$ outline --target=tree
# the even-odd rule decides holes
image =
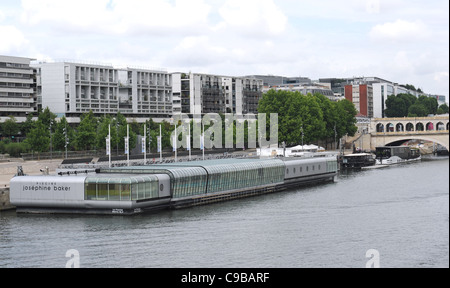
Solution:
[[[330,108],[325,99],[320,96],[314,96],[310,94],[304,95],[298,92],[269,90],[267,93],[265,93],[259,103],[258,112],[267,114],[274,113],[278,113],[278,125],[279,123],[278,137],[279,143],[284,142],[288,145],[297,145],[302,143],[302,137],[304,144],[313,142],[327,137],[327,124],[324,119],[328,115],[324,115]]]
[[[409,109],[408,116],[411,117],[424,117],[428,115],[428,112],[426,108],[423,104],[418,103],[414,103]]]
[[[27,135],[29,131],[33,128],[34,123],[33,118],[33,114],[29,113],[26,117],[26,121],[22,123],[21,128],[21,132],[22,130],[23,135]]]
[[[48,150],[49,148],[50,141],[49,132],[45,125],[43,124],[41,120],[37,120],[34,124],[34,126],[29,132],[25,141],[29,144],[32,150],[32,151],[39,152],[43,152]]]
[[[449,112],[449,108],[447,104],[445,102],[444,104],[440,105],[437,110],[437,114],[448,114]]]
[[[55,150],[64,151],[66,147],[66,136],[67,134],[68,148],[68,149],[72,150],[74,148],[73,145],[75,138],[75,134],[73,129],[68,123],[66,118],[62,117],[60,121],[56,123],[55,133],[53,134],[52,139],[52,143],[55,149]]]
[[[422,95],[417,100],[410,108],[408,111],[408,116],[411,117],[424,117],[431,114],[435,115],[438,109],[438,103],[436,98],[426,96]]]
[[[16,121],[15,117],[11,116],[9,116],[9,117],[2,125],[3,134],[7,136],[9,137],[7,138],[11,138],[11,136],[16,136],[19,131],[19,126],[16,122]]]
[[[319,104],[323,113],[323,117],[326,124],[325,125],[325,132],[324,139],[328,144],[327,140],[332,139],[334,140],[335,134],[335,127],[337,131],[337,125],[338,119],[336,106],[325,96],[319,93],[315,93],[314,96]]]
[[[337,112],[337,119],[339,119],[336,126],[337,126],[338,138],[339,138],[347,134],[350,136],[354,136],[357,130],[356,121],[357,123],[356,117],[355,117],[358,113],[353,103],[346,99],[336,102]]]
[[[76,133],[76,144],[79,150],[89,150],[95,148],[96,137],[97,133],[96,128],[97,130],[97,120],[94,116],[92,111],[81,116],[81,120]]]
[[[98,127],[96,137],[96,145],[97,149],[106,149],[106,138],[108,137],[109,131],[109,127],[115,126],[111,123],[113,122],[110,116],[109,115],[107,116],[101,117],[98,121]],[[111,138],[113,138],[113,131],[111,131]],[[111,144],[111,149],[114,147],[112,142]]]
[[[40,114],[39,112],[38,118],[44,126],[45,127],[47,127],[53,131],[56,129],[56,118],[57,118],[56,114],[52,113],[48,107],[46,107]]]
[[[417,99],[414,95],[401,93],[402,94],[395,95],[391,95],[386,99],[386,103],[385,116],[388,117],[404,117],[408,116],[408,113],[409,107],[415,103]]]

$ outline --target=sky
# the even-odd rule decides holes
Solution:
[[[322,78],[344,78],[357,76],[376,77],[402,84],[411,84],[427,93],[443,95],[449,100],[449,0],[210,0],[21,0],[0,0],[0,55],[28,57],[43,61],[77,60],[112,65],[116,67],[133,66],[154,69],[164,69],[170,72],[190,72],[232,76],[257,75],[277,75],[289,77],[303,76],[315,80]]]

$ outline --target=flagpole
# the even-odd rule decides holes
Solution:
[[[109,168],[111,168],[111,126],[109,123],[109,127],[108,142],[108,147],[109,163]]]
[[[173,143],[175,152],[175,162],[177,162],[177,139],[178,141],[177,137],[178,139],[177,134],[177,127],[175,124],[175,133],[173,141],[174,139]]]
[[[146,165],[146,124],[144,124],[144,134],[142,148],[143,146],[144,160],[144,165]]]
[[[204,133],[204,126],[202,122],[202,134],[201,138],[202,144],[202,150],[203,160],[205,160],[205,148]]]
[[[159,141],[160,145],[159,143],[160,149],[160,163],[162,163],[162,139],[161,124],[160,126],[160,136]]]
[[[129,126],[127,123],[127,166],[130,166],[129,157],[130,152],[129,145]]]
[[[189,161],[191,161],[191,148],[190,141],[191,137],[190,124],[189,125],[189,133],[187,142],[187,146],[189,151]]]

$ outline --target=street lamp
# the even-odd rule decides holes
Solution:
[[[50,133],[50,147],[51,161],[52,159],[52,130],[51,132],[52,123],[50,119],[49,131]]]
[[[67,159],[67,152],[69,141],[67,130],[67,123],[65,123],[65,127],[63,128],[63,132],[65,139],[65,159]]]
[[[302,144],[302,152],[304,149],[304,143],[303,139],[304,141],[304,136],[303,125],[301,126],[301,130]]]

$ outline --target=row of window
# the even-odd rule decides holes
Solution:
[[[173,197],[177,198],[202,194],[238,189],[243,189],[256,186],[269,184],[273,183],[282,182],[284,178],[284,165],[273,165],[270,167],[263,167],[263,165],[252,163],[241,163],[238,165],[227,165],[207,166],[203,167],[208,171],[208,175],[203,171],[197,175],[188,175],[180,177],[179,175],[173,179]]]
[[[297,168],[295,166],[293,169],[293,173],[296,174],[299,170],[299,173],[302,173],[303,171],[303,166],[302,167],[301,165],[297,171]],[[316,166],[314,165],[311,166],[311,171],[315,171]],[[306,166],[305,169],[306,172],[309,172],[310,168],[310,166]],[[290,171],[288,167],[286,170],[286,173],[288,176]],[[319,163],[318,168],[319,172],[321,170],[321,166]]]
[[[140,181],[136,183],[122,183],[125,182],[132,182],[120,178],[88,179],[86,180],[85,189],[85,200],[110,201],[133,201],[156,198],[159,198],[159,191],[158,180],[154,177],[148,177],[144,181]]]

